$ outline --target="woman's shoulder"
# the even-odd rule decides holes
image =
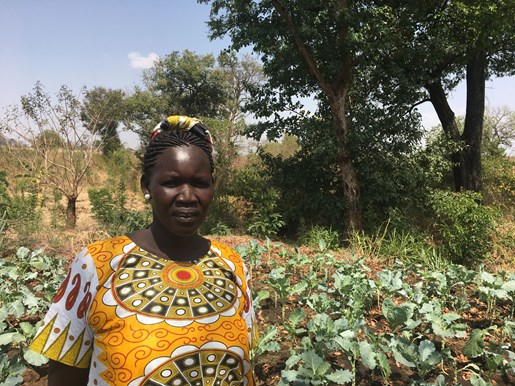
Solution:
[[[233,248],[228,245],[216,240],[210,239],[211,245],[211,249],[216,253],[223,257],[231,260],[238,263],[242,262],[242,260],[240,256]]]

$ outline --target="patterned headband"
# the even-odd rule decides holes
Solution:
[[[175,116],[170,116],[165,120],[164,120],[154,127],[151,134],[151,140],[157,136],[160,132],[165,131],[178,130],[185,131],[189,131],[201,138],[205,139],[211,152],[213,151],[213,143],[211,135],[207,128],[199,119],[191,117],[185,116],[173,115]]]

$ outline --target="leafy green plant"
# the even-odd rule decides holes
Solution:
[[[211,229],[210,234],[215,235],[224,236],[231,235],[232,233],[231,228],[227,225],[220,222],[219,222],[212,228]]]
[[[327,249],[337,249],[340,245],[340,236],[337,231],[334,230],[330,227],[326,227],[318,225],[314,225],[304,229],[300,229],[300,234],[298,239],[300,244],[312,247],[319,247],[320,241],[323,241],[325,244]]]
[[[443,251],[453,263],[462,264],[469,267],[476,267],[487,257],[492,247],[492,237],[495,231],[495,226],[498,212],[491,208],[481,205],[482,198],[480,194],[471,192],[463,192],[457,193],[437,190],[433,192],[429,202],[430,207],[434,213],[435,219],[433,225],[436,238]]]
[[[353,377],[350,371],[340,369],[336,370],[332,370],[331,365],[314,351],[305,351],[298,355],[293,355],[287,360],[286,365],[287,369],[281,372],[281,380],[277,386],[283,386],[291,384],[300,385],[332,385],[330,384],[343,385],[352,381]]]
[[[290,349],[290,359],[286,362],[279,384],[324,385],[359,383],[366,374],[379,372],[387,384],[392,373],[392,359],[401,367],[409,368],[416,374],[410,385],[442,386],[449,382],[460,386],[460,374],[467,372],[474,374],[477,385],[486,385],[501,374],[512,375],[515,370],[515,354],[512,349],[515,338],[515,326],[510,318],[510,300],[514,297],[515,276],[503,272],[489,273],[483,269],[479,271],[447,262],[439,271],[429,270],[422,265],[399,261],[374,275],[363,259],[347,261],[326,257],[325,245],[319,245],[319,251],[308,256],[296,250],[288,251],[270,242],[266,245],[255,242],[244,248],[244,253],[253,254],[249,261],[273,260],[275,265],[259,266],[270,270],[268,280],[261,282],[265,292],[257,298],[273,296],[278,313],[282,316],[270,325],[283,333],[275,335],[282,347]],[[473,325],[466,323],[466,315],[482,305],[478,298],[498,312],[494,319],[501,322],[469,335]],[[456,351],[451,342],[468,338],[463,353]],[[470,358],[464,365],[462,354]]]
[[[256,344],[252,349],[250,354],[252,363],[255,364],[259,357],[266,353],[275,352],[280,351],[280,346],[277,341],[278,329],[273,326],[269,326],[266,330],[261,333],[258,340]]]
[[[246,229],[249,234],[258,237],[269,237],[277,235],[279,231],[285,224],[281,217],[280,213],[269,213],[264,210],[257,209],[255,212],[253,217]]]
[[[40,207],[41,203],[41,196],[37,186],[32,178],[25,175],[19,175],[13,176],[17,183],[8,191],[7,189],[9,185],[7,181],[6,174],[2,172],[0,175],[0,207],[5,216],[4,229],[10,229],[14,231],[16,238],[24,240],[25,243],[32,244],[35,240],[36,233],[41,229],[42,221],[42,216]]]
[[[4,385],[19,385],[22,380],[21,376],[28,365],[39,366],[47,362],[46,358],[28,349],[28,347],[36,332],[39,324],[37,316],[47,309],[54,295],[65,276],[65,259],[45,255],[41,249],[32,251],[24,247],[17,249],[16,255],[0,260],[0,381]]]
[[[479,297],[487,303],[487,313],[491,315],[495,308],[496,303],[503,300],[507,301],[511,300],[512,306],[512,316],[513,314],[513,300],[515,297],[515,274],[510,280],[506,280],[501,276],[505,276],[504,272],[499,272],[497,277],[494,275],[481,269],[479,277],[477,281],[478,287]]]

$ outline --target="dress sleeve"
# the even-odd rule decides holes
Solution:
[[[92,353],[93,333],[88,324],[87,317],[91,302],[97,290],[98,280],[95,266],[91,256],[86,248],[76,256],[72,262],[67,276],[61,285],[31,345],[30,349],[51,359],[74,367],[85,368],[89,367]]]
[[[244,262],[242,261],[243,274],[244,278],[242,288],[244,294],[245,300],[245,305],[244,310],[242,315],[246,323],[249,334],[249,338],[250,348],[254,348],[257,343],[258,335],[258,330],[253,305],[250,274]]]

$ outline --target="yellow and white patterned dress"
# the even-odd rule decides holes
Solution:
[[[238,254],[225,245],[212,241],[210,251],[202,258],[188,262],[178,262],[157,257],[140,248],[125,235],[89,245],[72,262],[69,273],[55,297],[31,348],[49,358],[75,367],[90,368],[88,385],[126,385],[131,386],[178,385],[254,385],[249,358],[249,351],[256,332],[247,270]]]

